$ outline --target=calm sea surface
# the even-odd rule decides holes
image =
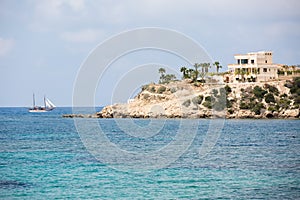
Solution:
[[[200,119],[197,134],[188,150],[174,162],[164,168],[142,172],[127,171],[115,169],[106,163],[97,160],[84,146],[75,127],[73,119],[60,117],[65,113],[71,113],[71,108],[58,108],[52,112],[35,114],[27,112],[27,108],[0,108],[0,198],[5,199],[125,199],[300,199],[300,120],[226,120],[220,136],[215,146],[204,158],[199,157],[198,152],[210,124],[210,120]],[[150,152],[161,148],[171,142],[176,136],[179,126],[180,120],[153,120],[158,123],[164,123],[163,127],[158,134],[143,139],[128,134],[120,129],[118,123],[112,119],[86,119],[97,121],[106,134],[108,139],[122,149],[135,152],[142,151]],[[135,124],[146,127],[151,121],[148,120],[134,120]],[[134,135],[140,129],[134,129],[130,132]],[[196,122],[190,119],[185,122]],[[121,119],[126,123],[128,119]]]

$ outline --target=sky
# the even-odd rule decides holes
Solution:
[[[194,0],[141,0],[137,1],[129,0],[120,1],[84,0],[49,0],[45,1],[33,0],[0,0],[0,106],[16,106],[29,107],[32,103],[32,93],[35,93],[38,104],[42,104],[42,98],[45,94],[58,106],[72,106],[72,99],[74,87],[81,66],[95,48],[108,39],[122,32],[145,27],[154,27],[173,30],[183,34],[191,38],[202,46],[214,61],[219,61],[223,67],[223,71],[227,69],[227,64],[234,63],[233,54],[267,50],[273,51],[273,62],[291,65],[300,63],[300,0],[272,0],[268,1],[254,0],[249,1],[233,0],[212,0],[208,1]],[[139,85],[130,85],[131,90],[125,93],[123,99],[112,99],[113,94],[122,82],[122,78],[131,71],[144,64],[153,63],[153,71],[157,71],[158,67],[165,66],[170,72],[179,73],[180,66],[189,64],[177,57],[161,52],[146,50],[141,52],[136,52],[121,58],[112,64],[106,72],[105,76],[99,79],[99,83],[96,89],[95,104],[101,106],[131,98],[139,89]],[[152,72],[144,76],[144,82],[157,81],[159,75]]]

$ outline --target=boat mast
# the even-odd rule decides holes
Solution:
[[[44,101],[45,111],[46,109],[46,98],[44,94]]]
[[[35,96],[33,92],[33,109],[35,106]]]

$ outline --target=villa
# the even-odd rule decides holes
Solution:
[[[273,53],[270,51],[262,51],[258,52],[254,52],[245,54],[238,54],[233,57],[236,59],[236,64],[229,64],[228,67],[229,73],[230,75],[225,77],[227,82],[261,82],[270,81],[278,79],[278,72],[282,67],[282,65],[276,64],[273,63],[272,58]]]

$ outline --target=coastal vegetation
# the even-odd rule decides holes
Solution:
[[[163,68],[159,68],[159,70],[158,70],[160,75],[159,82],[160,84],[164,84],[177,80],[175,75],[173,74],[166,74],[166,70]]]
[[[199,82],[204,83],[205,81],[205,77],[208,73],[210,67],[211,69],[211,64],[209,63],[195,63],[193,66],[193,68],[189,68],[185,67],[186,66],[180,68],[180,72],[183,74],[182,79],[189,79],[193,80],[190,82],[194,83]],[[216,65],[217,73],[218,73],[220,68],[223,68],[217,60],[214,64],[215,67]]]
[[[282,69],[278,70],[278,75],[282,75],[286,76],[289,75],[293,75],[300,74],[300,65],[284,65],[283,64]]]

